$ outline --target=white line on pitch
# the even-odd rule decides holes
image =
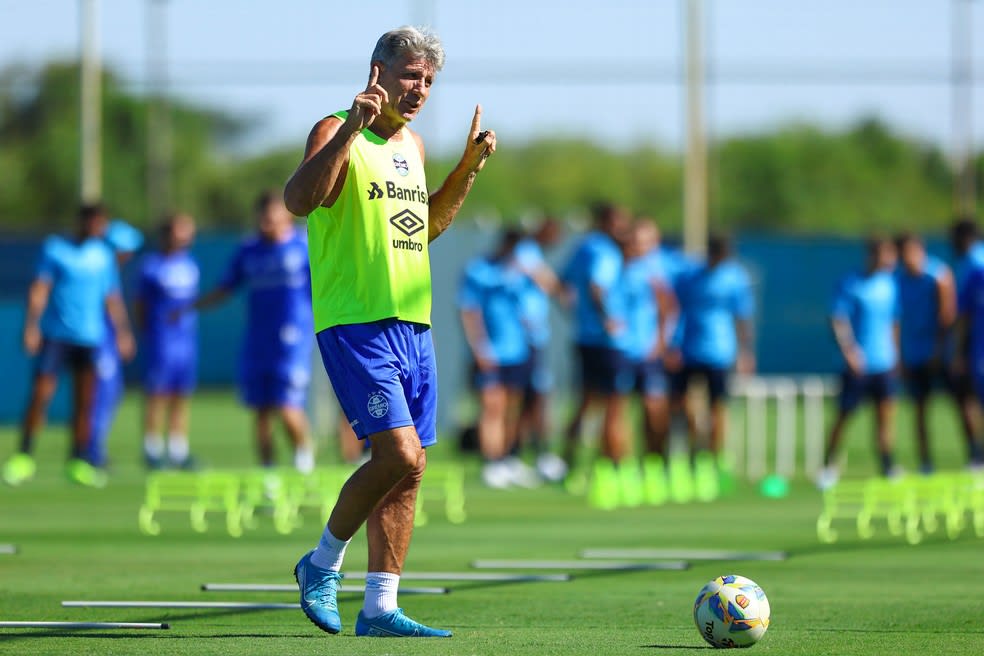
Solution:
[[[472,562],[471,567],[478,569],[547,569],[592,570],[628,571],[637,570],[686,570],[690,565],[685,561],[669,561],[644,563],[636,562],[604,561],[562,560],[477,560]]]
[[[17,546],[13,544],[0,544],[0,554],[5,555],[15,555],[18,551]]]
[[[206,583],[201,586],[202,591],[217,592],[298,592],[297,584],[241,583]],[[450,589],[443,587],[407,587],[400,588],[399,592],[405,594],[441,595],[450,593]],[[339,586],[338,593],[364,593],[365,589],[363,586]]]
[[[104,622],[31,621],[30,621],[0,621],[0,629],[7,628],[49,628],[75,630],[104,629],[170,629],[169,623]]]
[[[215,602],[193,601],[112,601],[82,600],[80,601],[62,601],[61,606],[69,607],[92,608],[96,607],[107,608],[192,608],[211,609],[276,610],[299,609],[299,603],[265,603],[243,602]]]
[[[649,559],[669,559],[739,561],[780,561],[788,558],[788,553],[781,551],[740,551],[705,549],[649,548],[601,548],[583,550],[580,554],[582,558]]]

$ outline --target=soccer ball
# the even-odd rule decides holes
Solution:
[[[763,589],[750,579],[737,575],[726,575],[713,579],[701,589],[694,604],[693,615],[695,623],[705,641],[717,648],[748,647],[756,643],[765,634],[770,622],[770,605]]]

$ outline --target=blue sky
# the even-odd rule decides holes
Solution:
[[[404,23],[429,23],[444,39],[449,61],[417,126],[434,150],[458,149],[475,103],[483,103],[487,125],[497,129],[501,145],[542,135],[576,135],[626,146],[642,142],[679,148],[683,133],[682,95],[677,76],[681,64],[682,0],[528,1],[402,0],[357,3],[322,0],[167,0],[168,59],[174,93],[186,99],[228,109],[257,121],[250,147],[296,143],[299,149],[313,121],[348,104],[364,85],[371,48],[381,32]],[[950,88],[942,81],[949,70],[949,0],[829,0],[812,2],[781,0],[707,0],[707,52],[720,79],[708,89],[708,122],[712,135],[762,130],[781,122],[809,121],[837,127],[866,114],[878,114],[904,132],[950,147]],[[78,0],[0,0],[0,66],[74,56],[78,48]],[[100,0],[101,49],[105,60],[139,88],[146,80],[146,0]],[[984,1],[973,2],[973,30],[978,37],[975,52],[977,144],[984,142]]]

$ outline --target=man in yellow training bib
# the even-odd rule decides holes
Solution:
[[[348,420],[360,439],[370,439],[371,457],[344,485],[317,547],[302,557],[295,567],[302,609],[314,624],[332,634],[342,630],[336,598],[344,552],[350,538],[366,522],[369,562],[364,605],[355,624],[356,635],[387,637],[451,637],[451,632],[427,627],[405,616],[397,606],[397,589],[414,522],[415,501],[426,462],[425,447],[436,442],[436,367],[430,330],[431,288],[428,244],[448,228],[496,144],[494,131],[480,131],[481,107],[476,107],[462,158],[438,190],[429,193],[424,174],[424,147],[421,138],[405,126],[418,114],[428,98],[435,75],[443,67],[445,55],[438,37],[429,31],[406,26],[383,34],[373,51],[368,86],[354,98],[351,109],[335,113],[317,123],[310,133],[303,161],[288,182],[284,201],[294,214],[307,217],[315,330],[324,365]]]

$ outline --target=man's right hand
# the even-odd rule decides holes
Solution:
[[[849,371],[858,377],[864,373],[865,366],[864,357],[859,348],[852,348],[845,353],[845,358]]]
[[[388,93],[378,82],[380,70],[378,64],[373,64],[366,89],[356,96],[345,122],[357,133],[370,126],[373,122],[382,112],[383,106],[389,102]]]
[[[30,355],[36,355],[40,350],[42,342],[42,336],[39,328],[36,324],[26,325],[23,332],[23,345],[26,352]]]

